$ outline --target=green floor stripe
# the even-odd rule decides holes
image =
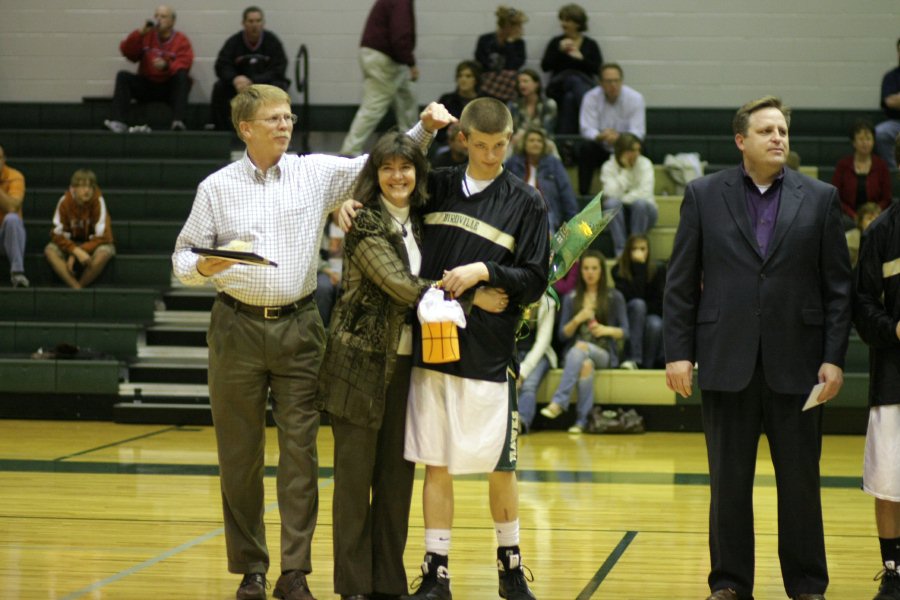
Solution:
[[[93,448],[79,452],[59,457],[55,460],[59,461],[66,460],[73,457],[82,456],[94,452],[112,447],[118,446],[128,442],[152,437],[179,429],[180,426],[173,426],[138,436],[124,439],[114,442]]]
[[[589,600],[602,582],[614,567],[632,541],[636,536],[638,532],[634,531],[628,531],[591,580],[576,598],[576,600]]]
[[[86,462],[51,460],[30,460],[0,459],[0,472],[10,472],[155,475],[218,476],[218,466],[214,464],[206,465],[187,464]],[[701,473],[621,472],[589,471],[553,471],[522,469],[517,471],[518,480],[523,483],[565,483],[709,486],[709,474]],[[861,475],[848,476],[822,476],[821,484],[822,489],[859,489],[861,485]],[[775,487],[774,475],[756,475],[755,485],[763,487]],[[319,467],[319,478],[333,477],[333,467]],[[488,477],[483,474],[454,477],[458,480],[484,480]],[[266,477],[275,477],[276,466],[267,466],[265,472]]]

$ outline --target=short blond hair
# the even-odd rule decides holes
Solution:
[[[461,130],[467,138],[473,129],[486,134],[511,134],[513,130],[513,123],[511,114],[505,103],[493,98],[481,97],[470,101],[463,110],[459,120]]]
[[[249,86],[231,100],[231,117],[234,130],[240,135],[239,123],[254,118],[261,106],[286,103],[290,106],[290,96],[283,89],[267,84],[254,84]]]
[[[757,99],[744,104],[736,113],[733,119],[732,125],[734,134],[746,135],[748,131],[750,115],[755,112],[767,108],[774,108],[780,111],[784,117],[788,128],[790,125],[790,116],[791,112],[790,108],[783,104],[780,98],[769,95]]]

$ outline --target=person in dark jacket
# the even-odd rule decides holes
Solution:
[[[567,4],[560,8],[558,15],[563,34],[552,38],[548,44],[541,62],[541,69],[551,75],[547,88],[547,96],[554,99],[559,109],[559,117],[556,134],[576,134],[580,131],[578,119],[582,96],[596,85],[596,76],[603,61],[602,53],[596,41],[586,35],[588,17],[583,8],[576,4]]]
[[[662,331],[663,327],[662,312],[663,298],[666,276],[665,265],[661,262],[652,260],[649,239],[644,234],[633,234],[627,238],[623,252],[612,270],[615,286],[623,295],[625,299],[631,336],[624,346],[626,359],[620,367],[627,369],[644,368],[650,369],[663,367],[664,362],[662,343]]]
[[[896,442],[900,425],[900,213],[894,205],[876,219],[863,235],[854,283],[853,306],[853,320],[860,337],[870,346],[869,397],[870,408],[864,460],[863,491],[875,497],[875,514],[884,570],[876,577],[882,579],[876,600],[900,599],[900,479],[896,466],[900,460],[900,447]],[[895,152],[900,158],[900,136],[895,143]]]
[[[528,127],[517,151],[506,163],[507,168],[514,174],[539,191],[547,204],[550,232],[555,233],[560,226],[574,216],[578,211],[577,201],[569,178],[562,161],[551,153],[546,132],[538,127]]]
[[[497,26],[495,31],[483,34],[478,39],[475,51],[475,59],[480,65],[484,75],[484,94],[505,102],[512,100],[516,95],[516,82],[518,70],[526,63],[526,48],[523,36],[523,25],[529,19],[521,10],[502,5],[496,8]]]
[[[220,50],[215,63],[215,71],[218,78],[213,88],[210,107],[210,117],[206,129],[230,130],[232,126],[230,116],[230,99],[250,85],[257,83],[273,85],[287,91],[290,83],[285,74],[288,62],[284,48],[279,38],[274,33],[265,30],[265,20],[263,11],[259,7],[251,6],[244,10],[242,19],[243,31],[236,33],[229,38]]]

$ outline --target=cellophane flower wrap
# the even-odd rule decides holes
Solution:
[[[619,208],[604,210],[601,201],[602,192],[596,195],[581,211],[561,226],[553,236],[550,243],[550,261],[547,292],[559,307],[559,299],[553,285],[565,276],[582,254],[618,213]],[[519,336],[527,335],[527,331],[523,331],[522,325],[530,319],[532,311],[536,311],[540,301],[525,307],[519,329]]]

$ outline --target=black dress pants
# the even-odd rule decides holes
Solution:
[[[824,593],[828,582],[821,508],[819,462],[821,451],[822,406],[801,412],[806,396],[775,393],[766,383],[761,366],[757,364],[754,375],[746,388],[737,392],[702,391],[702,417],[707,446],[711,491],[709,523],[709,540],[711,560],[710,589],[733,588],[741,598],[752,598],[754,579],[754,543],[753,486],[759,435],[764,432],[769,442],[777,486],[779,558],[786,592],[791,598],[804,593]]]

